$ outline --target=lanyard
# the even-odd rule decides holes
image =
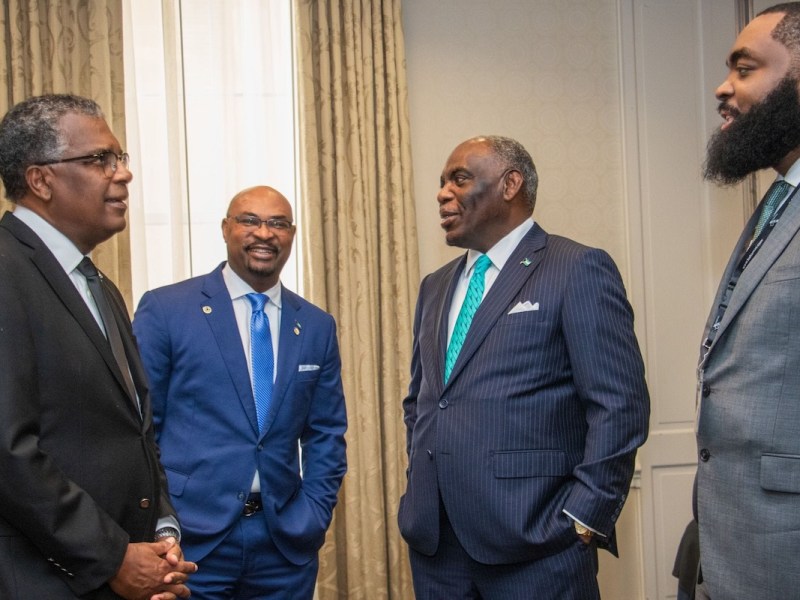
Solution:
[[[757,238],[751,242],[740,259],[733,273],[723,294],[713,323],[703,344],[706,353],[713,343],[727,307],[732,293],[742,273],[756,255],[775,226],[798,188],[794,188],[781,202],[776,208],[768,221]]]

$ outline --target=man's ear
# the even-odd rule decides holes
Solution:
[[[31,165],[26,169],[25,176],[28,187],[34,195],[44,201],[49,201],[52,196],[52,191],[50,183],[52,176],[52,170],[46,165]]]
[[[521,190],[524,180],[520,172],[516,170],[510,170],[504,175],[504,200],[510,200],[516,197]]]

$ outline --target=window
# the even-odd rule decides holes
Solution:
[[[219,226],[232,195],[248,186],[266,184],[280,190],[295,207],[295,154],[291,8],[289,0],[125,0],[125,67],[127,146],[135,178],[131,185],[130,216],[134,303],[149,289],[211,271],[227,255]],[[283,270],[282,281],[287,287],[298,291],[299,244],[295,242],[293,257]]]

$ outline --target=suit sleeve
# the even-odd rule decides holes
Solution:
[[[0,528],[6,530],[6,525],[25,536],[36,548],[56,566],[70,572],[69,585],[77,595],[82,595],[101,586],[115,574],[123,560],[129,539],[127,534],[94,500],[86,491],[69,478],[40,446],[42,420],[39,392],[39,374],[34,339],[26,305],[36,300],[24,297],[13,285],[14,275],[3,268],[0,272],[0,421]]]
[[[644,376],[644,366],[633,328],[633,316],[620,275],[611,258],[602,250],[589,250],[583,254],[567,287],[562,317],[565,337],[577,393],[584,408],[586,432],[583,461],[572,471],[575,483],[563,509],[582,522],[607,536],[611,534],[625,500],[634,471],[636,450],[647,438],[649,415],[649,397]]]
[[[152,292],[147,292],[142,297],[137,308],[133,322],[133,332],[137,342],[144,367],[147,375],[154,425],[156,432],[156,442],[163,421],[172,369],[171,343],[169,329],[164,316],[164,312],[157,296]]]
[[[335,323],[330,317],[330,328],[324,362],[321,366],[320,376],[314,392],[309,412],[300,440],[302,451],[303,492],[316,505],[321,523],[330,523],[340,485],[346,471],[346,444],[344,436],[347,426],[346,408],[341,377],[341,363]]]
[[[422,378],[422,370],[420,362],[419,332],[421,322],[425,280],[423,280],[418,296],[413,329],[413,339],[411,365],[411,377],[409,385],[408,393],[402,402],[404,421],[406,428],[406,444],[407,456],[410,460],[411,449],[416,416],[417,400],[420,389]]]
[[[155,445],[160,460],[160,450],[157,445],[157,434],[163,421],[172,362],[170,356],[170,345],[169,334],[158,299],[152,292],[148,292],[141,298],[132,327],[149,385],[149,398],[152,414],[152,424],[147,433]],[[159,460],[161,491],[160,518],[157,527],[178,525],[178,518],[171,502],[166,474]]]

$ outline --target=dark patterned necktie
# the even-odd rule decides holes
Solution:
[[[765,199],[760,216],[754,229],[753,240],[757,239],[765,226],[768,223],[780,201],[785,197],[791,187],[784,179],[779,181],[775,181],[765,195]]]
[[[118,324],[111,309],[106,293],[101,281],[102,277],[89,257],[85,257],[77,267],[78,271],[83,274],[87,281],[89,289],[99,312],[104,326],[106,337],[109,343],[114,357],[119,368],[128,391],[132,399],[138,403],[137,397]]]

